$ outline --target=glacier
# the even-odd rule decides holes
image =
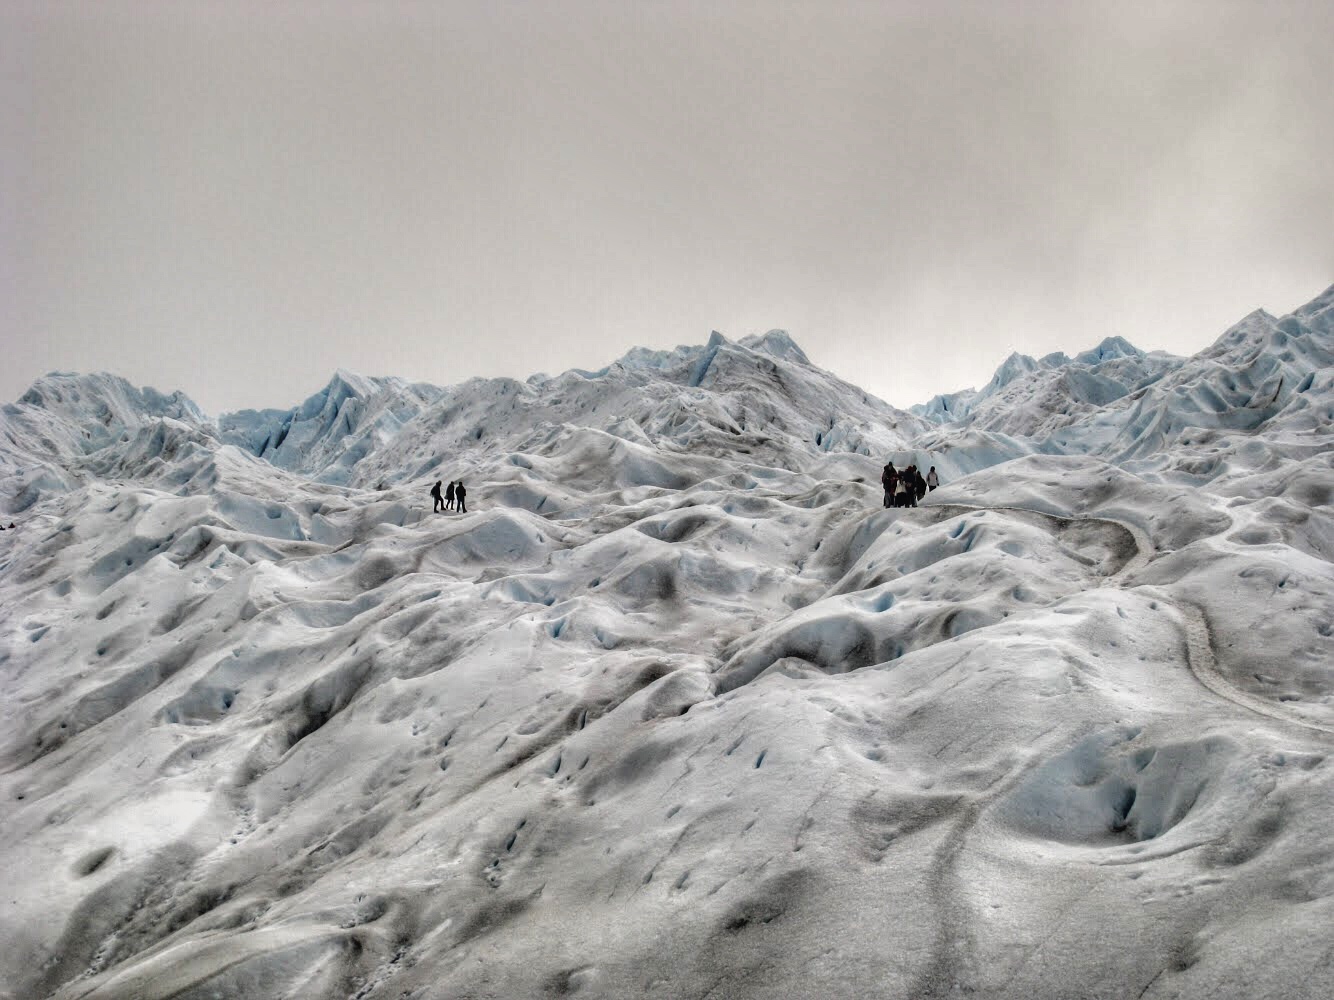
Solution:
[[[337,371],[327,386],[294,407],[209,416],[182,394],[139,389],[114,375],[51,373],[0,413],[0,555],[1,815],[0,997],[121,1000],[232,998],[689,997],[1320,998],[1334,993],[1334,316],[1334,288],[1282,318],[1253,312],[1192,358],[1143,351],[1119,337],[1077,354],[1008,358],[989,384],[900,410],[813,364],[787,332],[628,354],[600,369],[435,386]],[[944,483],[916,508],[883,510],[878,476],[885,461],[938,468]],[[431,514],[428,488],[437,478],[468,483],[470,514]]]

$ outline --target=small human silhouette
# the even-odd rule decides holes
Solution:
[[[881,479],[884,490],[884,507],[888,508],[894,505],[894,495],[899,479],[899,474],[891,461],[884,466]]]
[[[939,478],[935,467],[931,466],[926,478],[926,483],[929,491],[935,490],[939,485]]]
[[[455,485],[454,495],[457,507],[455,508],[460,512],[467,512],[465,503],[466,491],[463,481],[458,481]]]
[[[450,481],[446,489],[445,498],[445,509],[448,510],[454,509],[455,503],[455,481]]]
[[[441,494],[441,489],[442,481],[436,481],[432,487],[430,493],[434,500],[433,513],[438,512],[444,509],[444,503]]]

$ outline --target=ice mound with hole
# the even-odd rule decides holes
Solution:
[[[814,365],[786,332],[655,351],[636,347],[604,368],[436,387],[342,372],[298,406],[209,417],[189,401],[104,376],[48,375],[0,416],[0,549],[0,871],[0,999],[123,1000],[230,998],[690,997],[1321,998],[1334,994],[1328,927],[1334,925],[1334,289],[1284,318],[1253,313],[1192,359],[1143,352],[1117,337],[1079,354],[1009,359],[984,390],[946,393],[913,413],[896,409]],[[879,470],[889,460],[937,467],[945,484],[916,509],[883,510]],[[432,513],[429,485],[464,479],[469,512]]]

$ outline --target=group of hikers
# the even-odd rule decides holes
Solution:
[[[437,481],[431,489],[430,493],[434,500],[433,512],[455,510],[466,513],[466,489],[462,481],[451,481],[448,485],[443,496],[441,491],[442,481]]]
[[[892,461],[884,466],[881,479],[884,490],[884,508],[915,507],[928,491],[936,489],[939,485],[939,477],[933,465],[926,476],[922,476],[916,465],[909,465],[902,471],[896,470]]]
[[[936,489],[939,485],[939,477],[933,465],[924,478],[915,464],[911,464],[901,471],[897,470],[892,461],[884,465],[881,480],[884,491],[884,508],[915,507],[928,491]],[[442,481],[436,481],[429,492],[434,502],[433,512],[455,510],[466,513],[466,489],[462,480],[449,482],[442,495]]]

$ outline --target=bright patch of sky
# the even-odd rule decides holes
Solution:
[[[1334,6],[1288,3],[1019,4],[704,3],[384,4],[9,3],[0,13],[0,75],[11,98],[0,106],[0,399],[12,400],[46,370],[108,370],[165,390],[183,389],[209,410],[292,405],[341,368],[449,384],[473,376],[598,367],[635,345],[658,348],[786,328],[813,359],[900,406],[985,381],[1009,351],[1074,353],[1116,334],[1143,348],[1192,354],[1256,306],[1286,313],[1334,281],[1329,121],[1334,120]]]

